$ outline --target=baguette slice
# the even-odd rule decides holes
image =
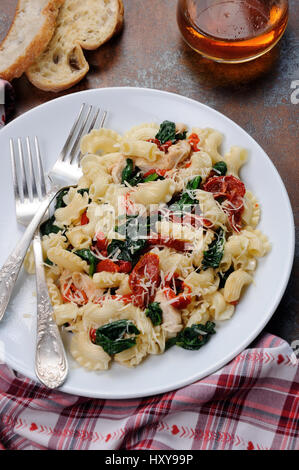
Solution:
[[[124,9],[122,0],[65,0],[57,19],[57,26],[52,39],[46,49],[35,62],[26,72],[29,81],[38,88],[47,91],[58,92],[67,89],[79,82],[87,73],[89,69],[89,65],[84,56],[82,48],[88,50],[92,50],[96,49],[110,38],[121,29],[123,23]]]
[[[0,45],[0,77],[9,81],[22,75],[25,71],[43,51],[51,39],[55,29],[57,16],[61,5],[63,4],[64,0],[19,0],[16,11],[14,20],[10,29],[6,37]]]

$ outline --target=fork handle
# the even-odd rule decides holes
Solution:
[[[21,239],[4,264],[0,271],[0,322],[3,317],[11,297],[14,286],[25,256],[29,246],[37,228],[39,225],[49,205],[59,191],[56,189],[50,192],[41,204],[37,212],[24,233]]]
[[[59,387],[65,381],[68,371],[68,365],[66,356],[59,330],[56,323],[53,318],[53,309],[49,295],[45,276],[41,240],[39,230],[37,230],[33,242],[33,248],[35,261],[36,277],[37,299],[37,337],[36,342],[35,371],[37,376],[41,382],[49,388],[53,389]]]

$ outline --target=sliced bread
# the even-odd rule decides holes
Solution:
[[[26,69],[30,66],[46,47],[51,39],[55,29],[57,16],[59,11],[59,7],[63,4],[64,0],[19,0],[13,22],[7,35],[0,45],[0,78],[10,81],[14,78],[21,76]]]
[[[64,4],[61,8],[57,20],[57,26],[52,39],[46,49],[34,63],[26,72],[26,74],[31,83],[42,90],[58,92],[67,89],[79,82],[87,73],[89,69],[89,65],[84,56],[82,49],[92,50],[97,48],[119,31],[123,23],[124,10],[122,0],[65,0]]]

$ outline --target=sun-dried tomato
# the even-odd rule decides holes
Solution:
[[[129,277],[129,285],[132,291],[133,295],[133,304],[139,307],[144,307],[154,300],[155,294],[158,287],[160,283],[160,276],[159,259],[158,255],[151,253],[147,253],[143,255],[134,268]]]
[[[88,298],[85,292],[84,291],[79,289],[72,283],[67,289],[67,284],[63,284],[62,294],[63,300],[66,302],[71,302],[75,303],[80,306],[84,305],[88,302]]]

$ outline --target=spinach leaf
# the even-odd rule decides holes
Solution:
[[[127,159],[126,161],[126,165],[123,170],[122,173],[122,183],[124,183],[126,181],[130,180],[131,176],[133,172],[133,160],[131,159]]]
[[[146,245],[146,240],[142,239],[134,240],[129,239],[123,240],[119,240],[113,239],[107,248],[108,255],[116,255],[117,259],[130,262],[134,265],[137,261],[141,251],[143,250]]]
[[[190,327],[186,327],[185,329],[178,333],[176,337],[171,339],[167,341],[166,347],[168,350],[170,346],[176,345],[185,349],[190,350],[197,350],[207,343],[211,336],[216,333],[215,328],[215,323],[208,321],[205,325],[201,324],[194,324]]]
[[[176,127],[175,123],[167,120],[166,120],[161,123],[159,131],[156,135],[155,138],[159,140],[161,144],[165,144],[167,142],[171,140],[174,144],[176,140],[182,140],[186,139],[186,131],[179,133],[176,134]]]
[[[146,217],[137,215],[125,215],[125,222],[121,225],[115,227],[115,231],[121,235],[132,240],[136,240],[142,238],[146,238],[150,230],[150,224],[151,222],[150,217]]]
[[[184,210],[184,206],[188,205],[188,206],[196,203],[196,200],[191,198],[189,194],[187,193],[183,193],[180,199],[170,206],[171,211],[176,212],[181,212]]]
[[[160,303],[158,302],[153,302],[149,304],[148,307],[145,312],[145,315],[150,318],[151,322],[152,322],[153,326],[157,326],[162,324],[162,311],[160,307]]]
[[[122,183],[128,182],[127,183],[132,186],[135,186],[140,183],[143,182],[143,179],[141,171],[136,165],[134,169],[134,164],[132,159],[127,159],[126,161],[126,165],[122,172]]]
[[[51,233],[57,233],[62,230],[62,229],[55,225],[55,217],[54,215],[51,217],[40,226],[40,231],[42,236],[44,235],[48,235]],[[55,206],[55,210],[59,209],[60,208],[66,207],[66,205],[63,200],[63,197],[67,194],[69,190],[67,189],[62,189],[58,194],[56,198]]]
[[[129,320],[119,320],[104,325],[100,327],[96,330],[95,340],[95,344],[100,345],[104,350],[107,354],[111,355],[119,353],[136,345],[136,336],[140,334],[140,332],[134,324]],[[134,335],[131,337],[125,337],[125,335]]]
[[[182,133],[178,133],[175,135],[175,139],[176,141],[179,140],[185,140],[187,135],[187,131],[183,131]]]
[[[186,191],[182,193],[181,197],[177,202],[172,205],[171,209],[177,211],[182,211],[184,205],[193,205],[198,203],[197,199],[193,196],[192,191],[199,189],[202,180],[201,176],[197,176],[191,180],[187,183],[186,190]]]
[[[68,193],[69,189],[64,189],[60,191],[56,198],[55,209],[56,210],[60,208],[66,207],[66,205],[63,200],[64,196]]]
[[[48,266],[53,266],[53,262],[48,258],[45,259],[45,264],[50,265]]]
[[[89,195],[89,188],[81,188],[83,189],[78,189],[77,192],[83,196],[85,192]],[[88,200],[88,204],[89,204],[93,201],[92,200],[90,197]]]
[[[188,182],[186,188],[190,190],[195,190],[200,188],[201,180],[202,182],[202,177],[199,175],[197,176]]]
[[[204,270],[210,267],[214,268],[218,268],[223,256],[224,251],[225,239],[225,233],[223,229],[221,229],[216,233],[216,237],[211,243],[207,251],[204,251],[204,255],[202,263],[202,266]]]
[[[86,191],[89,195],[89,188],[81,188],[83,189],[78,189],[77,192],[83,196]]]
[[[234,273],[234,268],[232,267],[230,267],[226,272],[222,273],[220,272],[218,273],[220,278],[219,289],[224,288],[226,281],[229,276],[233,271]]]
[[[170,338],[166,341],[165,346],[165,351],[169,349],[173,346],[177,344],[176,343],[177,337],[172,337],[174,338]]]
[[[74,252],[77,255],[82,259],[86,261],[89,265],[89,275],[92,277],[96,270],[96,267],[99,261],[93,254],[90,249],[82,249]]]
[[[213,168],[218,175],[221,176],[225,176],[227,172],[227,166],[225,162],[224,161],[220,161],[215,164],[214,164]]]
[[[185,349],[192,350],[197,350],[201,347],[206,344],[212,334],[215,334],[216,332],[214,328],[215,327],[215,323],[208,321],[205,325],[201,324],[195,324],[190,327],[187,327],[177,335],[176,345]]]
[[[135,167],[135,173],[134,175],[128,183],[132,186],[137,186],[138,184],[143,182],[143,179],[141,170],[137,167]]]
[[[157,173],[153,173],[149,175],[145,178],[144,177],[144,182],[148,182],[155,181],[159,179],[159,175]]]
[[[136,215],[131,215],[127,214],[125,215],[119,216],[118,221],[119,219],[119,221],[124,219],[124,223],[115,226],[114,230],[121,235],[125,237],[126,237],[128,232],[134,231],[137,230],[138,224],[138,214]]]
[[[163,180],[166,179],[162,176],[157,174],[157,173],[153,173],[149,175],[145,178],[144,178],[143,182],[149,182],[159,180]]]
[[[41,223],[40,230],[42,236],[47,235],[48,235],[51,233],[57,233],[62,230],[62,229],[55,225],[55,219],[54,214],[53,216],[42,224]]]

